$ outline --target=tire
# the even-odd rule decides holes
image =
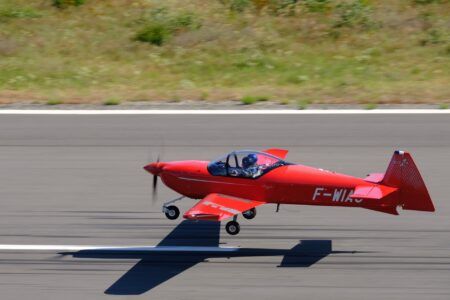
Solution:
[[[233,235],[237,235],[240,231],[240,226],[238,222],[234,221],[231,221],[226,224],[225,228],[228,234]]]
[[[256,209],[254,208],[252,208],[242,213],[243,217],[250,220],[251,219],[253,219],[256,215]]]
[[[165,214],[168,219],[173,220],[177,219],[179,217],[180,213],[179,209],[176,206],[172,205],[165,208]]]

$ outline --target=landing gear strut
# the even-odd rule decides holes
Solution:
[[[243,212],[242,214],[244,218],[249,219],[253,219],[256,215],[256,209],[254,208],[252,208],[248,210]]]
[[[173,220],[177,219],[179,217],[180,213],[180,211],[177,206],[173,205],[169,205],[184,198],[185,197],[180,197],[173,200],[167,202],[163,204],[162,210],[165,214],[168,219]]]

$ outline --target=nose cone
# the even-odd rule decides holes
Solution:
[[[164,165],[164,163],[160,162],[154,162],[149,164],[145,166],[144,165],[144,169],[148,172],[154,175],[157,175],[161,173],[163,169]]]

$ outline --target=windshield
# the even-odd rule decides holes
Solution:
[[[248,150],[241,150],[239,151],[234,151],[220,158],[210,162],[208,166],[208,170],[212,175],[219,176],[225,176],[249,178],[257,178],[274,169],[287,163],[277,157],[263,152]]]

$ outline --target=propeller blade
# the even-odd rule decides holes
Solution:
[[[152,195],[152,205],[154,205],[156,203],[157,189],[158,176],[156,175],[153,176]]]
[[[155,205],[157,198],[157,189],[158,177],[157,175],[153,175],[152,190],[152,205]],[[160,153],[157,154],[156,164],[160,162],[161,154],[162,150],[161,152],[162,147],[160,150]],[[147,152],[150,153],[150,152],[151,151]]]
[[[155,175],[153,177],[153,189],[156,189],[157,185],[157,177],[159,176]]]

